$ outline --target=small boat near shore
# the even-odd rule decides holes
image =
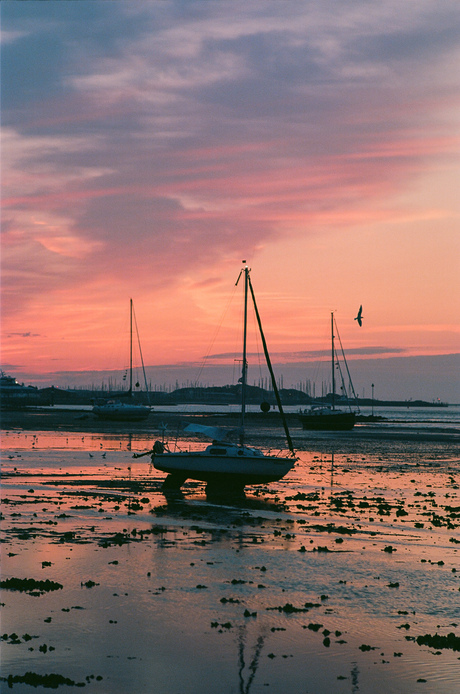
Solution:
[[[148,418],[150,411],[150,407],[133,402],[133,317],[135,319],[132,299],[130,299],[130,347],[129,370],[129,388],[127,392],[120,396],[131,399],[127,402],[118,399],[110,398],[94,405],[92,411],[98,419],[116,421],[142,421]],[[141,359],[144,372],[144,379],[146,383],[145,372],[141,353]],[[148,395],[147,382],[146,384],[146,391]]]
[[[335,347],[335,343],[334,324],[338,334],[338,331],[332,311],[331,316],[331,353],[332,375],[332,388],[330,396],[331,403],[322,404],[314,404],[300,412],[299,416],[303,429],[307,430],[324,431],[342,431],[353,430],[359,410],[359,408],[354,412],[348,402],[348,410],[344,410],[336,407],[337,398],[336,391],[336,380],[335,371],[336,367],[340,367]],[[345,355],[342,347],[343,360],[345,364],[353,392],[354,394],[354,390],[346,361]]]
[[[169,451],[167,445],[160,441],[156,441],[151,451],[139,455],[150,455],[154,468],[168,474],[163,486],[164,489],[179,489],[188,478],[207,482],[207,491],[242,492],[245,485],[261,484],[277,481],[284,477],[294,466],[296,458],[270,360],[250,278],[250,270],[245,264],[236,283],[244,276],[244,321],[243,344],[241,387],[241,424],[237,431],[239,435],[239,443],[232,443],[227,440],[235,431],[227,431],[214,427],[208,427],[197,424],[189,424],[184,431],[201,433],[211,437],[214,441],[204,449],[196,451]],[[246,446],[245,439],[246,389],[247,385],[247,329],[248,295],[249,291],[251,294],[264,352],[280,414],[283,422],[289,453],[284,455],[275,455],[263,452],[257,448]]]

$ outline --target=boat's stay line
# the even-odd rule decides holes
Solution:
[[[359,415],[360,410],[356,393],[354,387],[350,372],[340,336],[338,328],[337,323],[334,318],[335,325],[343,359],[346,369],[349,381],[349,384],[354,397],[356,408],[357,406],[357,412]],[[351,412],[350,404],[348,403],[349,408]]]
[[[142,351],[139,332],[134,307],[132,303],[132,298],[131,303],[132,317],[134,321],[135,326],[139,352],[140,356],[143,373],[145,386],[147,397],[148,404],[150,405],[150,397],[145,368]],[[132,333],[132,327],[131,329],[131,335]],[[131,385],[132,388],[132,382]]]
[[[254,306],[255,313],[259,328],[263,347],[267,365],[271,378],[276,400],[282,419],[288,445],[290,451],[294,454],[294,449],[287,422],[282,405],[280,396],[271,362],[269,355],[267,346],[256,301],[251,281],[248,273],[248,281]]]

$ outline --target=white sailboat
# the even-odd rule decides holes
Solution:
[[[97,418],[106,420],[119,421],[141,421],[146,419],[150,413],[150,407],[141,404],[137,404],[132,401],[133,393],[133,323],[134,311],[132,298],[130,301],[130,339],[129,390],[122,395],[132,400],[125,402],[118,399],[110,399],[98,404],[94,405],[92,412]],[[146,380],[144,370],[144,380]],[[136,333],[137,331],[137,323],[136,325]],[[148,391],[146,383],[146,391]]]
[[[250,277],[250,269],[245,265],[238,276],[237,285],[242,274],[244,278],[244,324],[241,386],[241,414],[240,439],[238,444],[225,442],[225,432],[221,433],[216,428],[190,424],[186,429],[190,431],[200,431],[208,434],[214,439],[212,443],[200,451],[169,451],[160,440],[155,443],[153,449],[150,453],[154,468],[168,474],[163,486],[167,489],[178,489],[189,478],[209,483],[207,489],[229,489],[242,491],[245,485],[268,483],[279,480],[291,470],[296,460],[292,442],[282,407],[264,337]],[[265,355],[280,413],[282,417],[289,451],[284,455],[265,454],[259,449],[247,446],[245,442],[246,387],[247,383],[247,351],[246,353],[248,292],[250,291],[252,297]]]
[[[331,404],[314,404],[300,413],[299,418],[304,429],[308,430],[331,431],[343,431],[353,429],[356,418],[356,414],[349,406],[349,410],[343,410],[336,407],[336,402],[335,369],[338,362],[334,341],[335,337],[334,332],[334,314],[332,311],[331,316],[331,345],[332,381]],[[345,356],[342,349],[345,365],[346,363]]]

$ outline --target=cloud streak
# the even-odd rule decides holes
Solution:
[[[314,350],[284,353],[275,352],[271,353],[271,357],[279,363],[290,362],[294,361],[299,362],[314,361],[320,359],[326,359],[330,360],[331,356],[330,350]],[[347,350],[347,356],[352,357],[368,357],[380,355],[388,355],[403,354],[405,350],[401,348],[387,347],[383,347],[359,348],[354,348]],[[236,352],[223,353],[206,355],[205,360],[227,360],[234,359],[240,355]],[[260,353],[252,352],[247,352],[248,358],[254,357],[258,357]]]

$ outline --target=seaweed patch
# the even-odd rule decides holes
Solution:
[[[446,635],[432,634],[419,635],[415,640],[418,645],[424,645],[438,649],[451,649],[454,651],[460,651],[460,636],[457,636],[452,632]]]
[[[13,577],[0,581],[0,588],[17,591],[24,592],[35,595],[40,595],[46,592],[58,590],[63,588],[63,585],[57,582],[49,580],[37,580],[29,578],[20,579]]]
[[[56,689],[61,685],[70,686],[83,687],[93,679],[100,681],[104,678],[92,675],[86,677],[86,682],[76,682],[69,678],[54,673],[42,675],[32,672],[27,672],[23,675],[10,675],[7,677],[1,677],[0,680],[7,683],[9,688],[12,688],[14,684],[26,684],[35,687],[42,686],[40,687]]]

